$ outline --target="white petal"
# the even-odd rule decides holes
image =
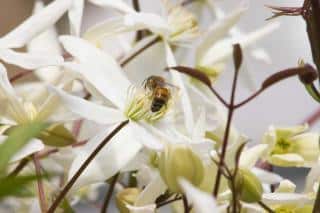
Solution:
[[[132,122],[131,124],[133,131],[137,133],[135,136],[135,139],[149,149],[159,151],[163,150],[163,145],[160,141],[159,138],[156,137],[147,130],[144,126],[139,124],[140,123]]]
[[[199,63],[202,65],[210,65],[225,61],[227,58],[231,56],[233,50],[232,45],[235,42],[240,44],[243,49],[248,47],[250,45],[254,44],[260,39],[261,39],[269,34],[279,27],[279,23],[277,22],[272,22],[261,28],[254,31],[243,36],[243,38],[233,40],[231,39],[226,39],[222,41],[218,42],[218,43],[208,50]]]
[[[45,147],[43,143],[38,139],[32,139],[25,145],[11,158],[10,162],[15,162],[21,160],[26,157],[32,154],[42,150]],[[0,135],[0,144],[2,144],[7,138],[7,136]]]
[[[20,160],[32,154],[42,150],[46,147],[44,145],[41,141],[41,140],[36,139],[32,139],[31,141],[27,143],[24,147],[15,154],[11,160],[11,162],[19,161]]]
[[[50,26],[54,24],[71,6],[72,0],[55,0],[45,8],[41,11],[25,20],[25,21],[12,31],[0,39],[0,47],[5,48],[16,48],[23,47],[27,43],[33,38],[44,31]]]
[[[154,204],[149,204],[151,205],[140,206],[140,207],[129,205],[127,205],[127,207],[130,211],[130,213],[154,213],[156,209],[156,205]]]
[[[311,192],[313,191],[313,187],[316,182],[319,181],[320,173],[320,166],[319,162],[313,166],[309,172],[306,179],[305,190],[305,192]]]
[[[292,153],[287,153],[289,154],[274,154],[269,157],[269,159],[270,163],[275,165],[288,167],[297,166],[303,166],[304,162],[305,162],[303,158],[300,155]]]
[[[68,108],[72,112],[77,114],[86,119],[102,124],[112,124],[123,121],[126,119],[122,112],[118,110],[108,107],[100,105],[87,101],[83,99],[69,94],[60,89],[54,88],[56,87],[49,86],[49,90],[57,95],[58,95],[61,100],[63,105]]]
[[[161,17],[155,14],[151,13],[146,13],[140,12],[138,13],[132,13],[125,16],[124,17],[124,23],[125,25],[133,30],[141,29],[145,28],[148,29],[156,34],[162,35],[163,36],[167,36],[169,33],[169,26],[167,22]]]
[[[206,112],[204,107],[201,107],[200,114],[194,126],[193,131],[192,137],[193,141],[198,143],[203,140],[205,136],[206,126]]]
[[[144,189],[139,195],[135,203],[135,206],[142,206],[155,203],[155,200],[162,194],[166,191],[167,187],[166,185],[161,178],[159,174],[157,174],[157,175]]]
[[[81,186],[90,184],[96,182],[101,182],[106,180],[114,175],[127,165],[136,155],[143,146],[138,142],[133,139],[135,134],[139,134],[132,131],[130,123],[121,130],[118,134],[114,136],[89,165],[89,166],[79,178],[74,187],[75,190]],[[92,152],[110,133],[110,129],[108,129],[103,131],[96,136],[89,140],[85,146],[80,149],[81,153],[72,163],[68,178],[70,179],[75,173]],[[96,175],[95,171],[99,171],[97,175]],[[112,131],[115,127],[112,127],[111,130]]]
[[[79,36],[80,34],[81,25],[83,13],[84,7],[84,0],[73,0],[72,6],[71,7],[68,12],[69,21],[70,25],[70,30],[72,35]]]
[[[123,71],[113,57],[95,47],[86,41],[82,39],[70,36],[61,36],[60,39],[65,49],[78,60],[82,64],[88,69],[79,69],[79,71],[82,75],[86,77],[89,82],[96,87],[97,90],[116,105],[122,109],[124,108],[126,98],[128,89],[131,84],[123,72]]]
[[[259,48],[255,49],[251,51],[251,55],[256,59],[261,61],[267,64],[271,64],[272,62],[272,60],[269,54],[262,48]]]
[[[16,95],[15,91],[10,82],[8,78],[7,71],[3,64],[0,63],[0,88],[1,94],[0,92],[0,97],[6,98],[6,96],[16,96]]]
[[[218,20],[213,26],[209,27],[208,33],[204,36],[201,42],[197,48],[197,54],[196,52],[198,62],[200,58],[202,58],[204,53],[220,39],[222,39],[228,32],[238,21],[240,18],[248,8],[246,7],[239,7],[230,13],[230,14],[223,18]]]
[[[194,212],[201,213],[206,213],[219,212],[215,201],[211,195],[207,193],[203,192],[195,187],[187,181],[183,179],[180,179],[179,182],[186,195],[188,200],[193,206]]]
[[[255,165],[259,158],[261,158],[263,154],[267,151],[268,145],[266,144],[258,144],[246,150],[244,150],[240,157],[240,166],[244,167],[249,168],[249,169]]]
[[[122,0],[89,0],[89,2],[90,2],[97,5],[98,6],[104,7],[108,7],[116,9],[125,13],[131,13],[136,11],[128,5]]]
[[[47,30],[34,38],[27,44],[27,49],[29,53],[39,54],[51,56],[55,56],[62,55],[62,50],[59,43],[55,26],[52,26],[47,28]],[[51,67],[47,67],[41,68],[36,70],[35,73],[40,79],[48,82],[52,82],[55,81],[60,73],[59,67],[53,66],[49,66]],[[37,13],[42,10],[44,6],[43,2],[39,0],[35,2],[34,9],[34,13]]]
[[[37,53],[22,53],[16,52],[10,49],[0,49],[0,58],[7,63],[16,65],[26,69],[31,69],[31,70],[48,66],[57,66],[63,63],[63,61],[64,61],[62,57],[58,55],[49,55]]]
[[[181,104],[184,115],[183,117],[184,117],[185,126],[188,132],[192,133],[192,131],[194,127],[194,121],[192,107],[190,98],[183,80],[182,74],[177,72],[178,71],[170,70],[170,74],[171,74],[173,80],[173,84],[179,87],[179,91],[181,94]],[[176,62],[172,51],[168,43],[164,42],[166,54],[166,58],[168,67],[176,66]]]
[[[138,13],[134,12],[136,13],[131,13],[121,17],[112,18],[98,24],[92,27],[84,34],[84,38],[93,42],[98,43],[105,37],[127,32],[145,29],[148,29],[156,34],[166,37],[169,33],[169,27],[166,21],[161,18],[161,17],[151,13],[141,13],[143,12]]]
[[[255,167],[250,170],[259,178],[259,179],[262,183],[271,184],[277,184],[283,180],[283,179],[280,175],[258,168]]]
[[[310,199],[307,195],[295,193],[266,193],[264,194],[263,195],[263,201],[267,204],[279,204],[283,205],[288,204],[296,204],[298,203],[302,205],[306,203],[308,203],[312,202],[311,197]]]
[[[286,179],[282,181],[281,181],[279,185],[275,191],[275,192],[280,193],[294,193],[296,188],[296,185],[294,183],[287,179]]]

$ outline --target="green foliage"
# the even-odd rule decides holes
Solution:
[[[40,133],[41,131],[47,127],[47,124],[41,123],[29,123],[31,124],[26,124],[20,125],[11,130],[8,137],[0,146],[0,171],[3,175],[7,167],[9,162],[13,155],[19,151],[27,142],[33,138],[37,137]]]
[[[38,138],[42,140],[44,144],[51,146],[58,147],[62,147],[70,145],[76,142],[76,140],[72,133],[61,124],[56,124],[52,125],[43,131],[41,133],[39,137]]]
[[[26,185],[33,181],[37,179],[37,176],[35,175],[31,175],[27,176],[20,176],[14,177],[10,176],[6,177],[0,179],[0,200],[8,196],[13,196],[22,197],[33,196],[33,193],[27,189]]]

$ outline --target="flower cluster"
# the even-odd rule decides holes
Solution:
[[[260,141],[250,141],[250,137],[240,132],[232,121],[233,114],[270,86],[292,76],[305,74],[309,65],[305,64],[276,73],[264,81],[260,89],[243,102],[235,103],[236,88],[238,75],[243,75],[247,86],[252,87],[252,75],[240,69],[242,64],[242,52],[251,52],[252,60],[271,61],[265,49],[252,45],[279,27],[277,22],[272,22],[250,33],[243,33],[235,25],[248,8],[247,4],[240,4],[232,11],[224,12],[219,5],[208,0],[180,1],[156,0],[148,12],[141,8],[139,0],[128,1],[118,0],[90,0],[86,2],[104,8],[109,18],[86,29],[82,24],[86,5],[84,0],[52,0],[47,6],[40,0],[34,0],[33,14],[6,35],[0,38],[0,121],[0,172],[1,210],[19,212],[73,212],[80,202],[87,202],[106,212],[111,201],[120,213],[135,212],[157,212],[166,205],[174,212],[311,212],[316,204],[320,170],[319,133],[310,131],[307,124],[284,127],[270,126],[262,136]],[[312,167],[306,180],[305,192],[301,193],[295,192],[296,184],[271,171],[275,167]],[[232,58],[235,69],[230,102],[226,100],[213,88]],[[69,27],[66,34],[60,35],[55,25],[58,21],[67,22]],[[14,77],[6,67],[9,63],[23,69],[19,75]],[[107,189],[104,202],[100,203],[101,189]],[[33,76],[32,80],[16,80],[27,75]],[[39,123],[44,125],[33,131],[29,129]],[[25,52],[17,52],[15,48],[27,47]]]

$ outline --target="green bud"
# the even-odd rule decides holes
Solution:
[[[204,166],[201,160],[197,155],[197,154],[193,152],[189,146],[180,144],[168,144],[165,149],[161,154],[159,158],[159,168],[160,174],[166,184],[171,192],[175,192],[180,193],[182,191],[178,182],[178,178],[183,178],[187,180],[196,186],[200,185],[204,177]]]
[[[239,168],[235,180],[235,189],[239,196],[240,200],[241,200],[248,203],[252,203],[260,201],[262,197],[263,191],[262,185],[258,178],[253,174],[250,170],[242,168]]]
[[[135,202],[141,192],[141,190],[137,188],[125,188],[125,189],[119,192],[116,196],[116,204],[118,209],[120,213],[130,213],[130,212],[126,205],[134,205]]]
[[[76,142],[76,140],[70,131],[67,129],[61,124],[53,124],[48,128],[41,132],[40,136],[39,137],[43,142],[45,144],[51,146],[58,147],[62,147],[70,145]]]

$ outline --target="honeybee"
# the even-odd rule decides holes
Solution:
[[[152,99],[150,108],[151,112],[156,112],[160,111],[163,107],[167,105],[172,95],[171,87],[172,88],[176,87],[166,82],[164,78],[159,76],[149,76],[144,82],[144,88],[150,92],[150,96]]]

